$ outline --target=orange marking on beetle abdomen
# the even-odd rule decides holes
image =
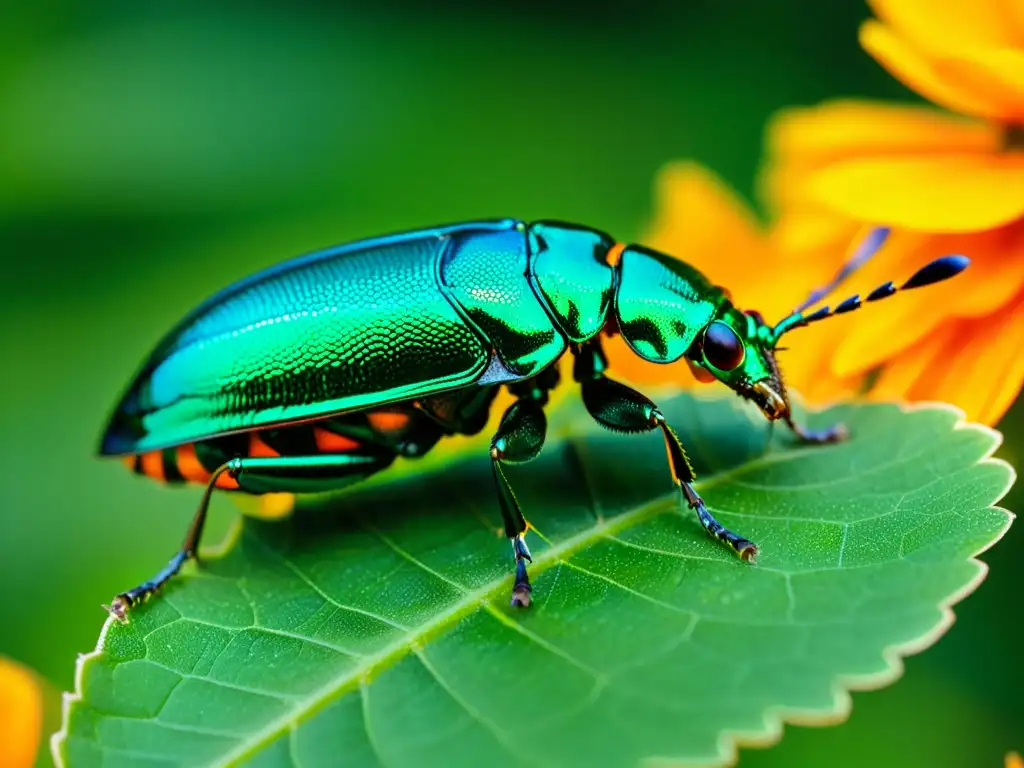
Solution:
[[[398,411],[380,411],[378,412],[370,412],[366,414],[367,421],[372,428],[377,431],[383,433],[391,433],[400,432],[408,426],[410,421],[410,414]]]
[[[206,470],[200,462],[196,454],[194,443],[190,443],[178,447],[176,459],[179,472],[186,481],[204,484],[209,481],[211,473]]]
[[[279,457],[280,453],[275,450],[264,441],[256,431],[250,434],[248,453],[249,457]]]
[[[141,454],[141,470],[142,474],[162,482],[166,480],[163,464],[162,451],[151,451]]]
[[[136,467],[137,455],[132,454],[120,457],[122,462],[130,471],[134,472]]]
[[[217,478],[214,484],[216,488],[227,490],[235,490],[239,488],[239,485],[236,479],[227,471],[223,471]]]
[[[626,247],[625,243],[615,243],[609,250],[606,255],[606,262],[611,266],[615,266],[620,262],[623,252]]]
[[[318,450],[326,453],[342,453],[347,452],[359,447],[360,443],[355,439],[318,427],[313,427],[313,434]]]

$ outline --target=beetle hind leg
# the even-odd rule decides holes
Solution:
[[[215,488],[235,489],[256,494],[272,492],[310,493],[336,489],[365,478],[391,464],[395,457],[394,452],[379,449],[341,454],[322,454],[310,456],[290,456],[233,458],[218,468],[211,476],[181,548],[156,575],[132,589],[117,595],[106,609],[119,621],[126,622],[131,607],[147,600],[176,575],[187,561],[197,558],[197,553],[212,493]]]
[[[145,601],[155,594],[172,578],[179,572],[184,563],[196,556],[196,551],[205,521],[212,492],[223,474],[232,479],[234,474],[232,465],[240,460],[236,459],[223,465],[211,475],[196,512],[190,525],[181,549],[173,556],[166,566],[155,575],[134,588],[119,594],[114,598],[109,606],[102,606],[119,621],[126,622],[129,609],[141,602]]]

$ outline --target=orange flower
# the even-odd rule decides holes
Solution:
[[[1020,125],[1024,116],[1024,6],[1015,0],[944,0],[940,4],[929,0],[867,0],[880,21],[871,20],[863,24],[860,37],[863,47],[896,77],[928,99],[953,111],[1003,123]]]
[[[1005,762],[1005,768],[1024,768],[1024,761],[1018,753],[1010,753],[1006,755]]]
[[[993,424],[1004,413],[1020,390],[1024,372],[1024,224],[1024,6],[1010,0],[870,0],[878,19],[864,22],[859,35],[864,48],[902,82],[944,107],[982,120],[969,120],[926,108],[844,101],[783,113],[769,129],[769,169],[765,188],[778,216],[777,239],[783,254],[832,246],[850,232],[849,224],[887,224],[896,228],[896,236],[852,288],[863,289],[884,269],[896,278],[946,251],[970,255],[973,266],[954,282],[876,308],[869,322],[864,316],[833,340],[838,346],[830,357],[826,375],[845,380],[878,368],[881,374],[869,394],[873,397],[946,400],[960,405],[972,419]]]
[[[783,112],[769,128],[769,165],[763,185],[777,216],[772,239],[783,263],[825,258],[834,270],[844,246],[866,224],[887,224],[896,228],[886,247],[851,280],[844,293],[866,292],[887,279],[902,280],[921,265],[945,253],[964,253],[972,259],[971,267],[956,279],[812,328],[793,347],[813,339],[816,347],[830,351],[808,370],[804,359],[798,375],[811,379],[804,391],[814,400],[855,393],[873,380],[867,395],[873,399],[941,400],[958,404],[972,420],[994,424],[1014,400],[1024,380],[1024,361],[1018,351],[1024,347],[1024,209],[1007,221],[997,212],[1016,173],[1018,201],[1024,203],[1024,153],[1006,152],[998,145],[1001,128],[967,121],[925,108],[844,101]],[[999,179],[972,177],[963,158],[978,157],[977,167],[1006,165]]]
[[[40,740],[43,720],[43,703],[40,688],[35,678],[28,670],[9,660],[0,657],[0,764],[8,768],[27,768],[34,764]]]
[[[1024,377],[1024,359],[1017,352],[1024,344],[1024,226],[1016,225],[977,235],[928,235],[906,231],[893,235],[883,250],[844,285],[835,300],[857,293],[864,294],[889,279],[899,281],[936,256],[959,252],[972,255],[972,267],[954,280],[792,332],[778,357],[787,383],[811,403],[825,403],[864,394],[873,399],[938,400],[957,403],[974,420],[993,424],[1011,403]],[[657,213],[645,243],[695,265],[714,282],[727,288],[738,307],[759,310],[770,322],[781,318],[835,273],[864,224],[809,204],[769,228],[762,227],[742,200],[705,168],[686,162],[668,165],[657,177]],[[661,366],[640,361],[617,337],[606,346],[614,374],[639,384],[669,381],[693,382],[685,366]],[[770,182],[794,170],[795,162],[780,168]],[[1006,264],[1006,254],[1015,250],[1021,257]]]
[[[760,310],[770,321],[778,319],[839,268],[852,241],[869,226],[888,225],[894,230],[886,246],[826,303],[834,304],[853,293],[865,294],[887,280],[900,281],[937,256],[960,252],[972,258],[971,268],[954,280],[794,332],[780,358],[788,384],[816,403],[863,394],[872,399],[944,400],[961,406],[972,420],[993,424],[1008,409],[1024,382],[1024,209],[1024,4],[1007,0],[870,0],[878,18],[862,25],[863,47],[906,84],[944,106],[970,116],[965,119],[927,108],[845,100],[783,112],[771,125],[768,136],[769,159],[763,189],[774,214],[770,230],[762,231],[737,197],[705,172],[686,164],[671,166],[660,175],[657,217],[647,243],[690,262],[732,291],[741,308]],[[613,355],[629,377],[665,379],[666,375],[626,361],[619,349]]]

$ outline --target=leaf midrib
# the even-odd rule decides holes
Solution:
[[[333,679],[305,699],[297,701],[292,711],[302,713],[277,719],[255,735],[254,739],[224,757],[219,765],[232,765],[254,754],[288,731],[293,723],[315,713],[332,700],[370,681],[374,673],[388,667],[413,651],[415,646],[424,644],[431,637],[491,602],[495,593],[511,580],[508,575],[472,591],[464,591],[463,596],[450,607],[424,623],[412,629],[398,641],[369,656],[355,669]],[[534,557],[530,570],[532,574],[542,573],[560,560],[605,535],[610,535],[666,511],[671,494],[666,494],[641,506],[590,527],[580,533],[546,549]]]
[[[279,718],[255,734],[254,738],[226,755],[217,765],[228,766],[250,757],[286,733],[294,723],[315,713],[338,697],[370,681],[374,673],[392,665],[436,634],[470,614],[479,607],[488,605],[496,592],[508,584],[511,578],[508,574],[473,591],[431,571],[448,583],[457,585],[463,592],[463,597],[428,621],[410,630],[402,639],[369,656],[354,670],[333,679],[304,699],[297,701],[292,711],[300,713]],[[551,545],[534,557],[530,570],[532,574],[542,573],[568,556],[601,538],[609,536],[654,517],[676,506],[678,491],[671,491],[646,503],[589,527],[557,544]],[[731,467],[694,484],[697,489],[704,489],[717,485],[740,473],[768,464],[783,462],[799,457],[804,452],[798,449],[765,454],[735,467]]]

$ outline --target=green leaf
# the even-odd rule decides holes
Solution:
[[[498,518],[487,453],[448,459],[441,471],[395,471],[380,483],[330,501],[331,513],[307,507],[285,522],[246,521],[227,553],[178,578],[161,597],[133,612],[129,625],[107,622],[96,651],[80,662],[77,693],[67,699],[65,728],[53,742],[68,766],[246,764],[262,766],[579,766],[731,760],[736,744],[776,741],[783,721],[838,722],[849,712],[848,689],[878,687],[900,675],[900,657],[932,644],[953,619],[949,606],[978,585],[986,567],[972,557],[996,542],[1010,525],[1010,513],[992,507],[1013,481],[1009,465],[989,458],[1000,438],[993,430],[961,423],[952,408],[845,407],[809,417],[813,426],[844,419],[854,438],[834,447],[801,447],[735,400],[680,396],[663,404],[703,478],[697,487],[722,522],[761,543],[760,563],[746,566],[705,535],[672,487],[658,435],[617,436],[595,431],[570,407],[538,460],[508,472],[532,523],[534,605],[526,611],[509,607],[511,552],[497,532]]]

